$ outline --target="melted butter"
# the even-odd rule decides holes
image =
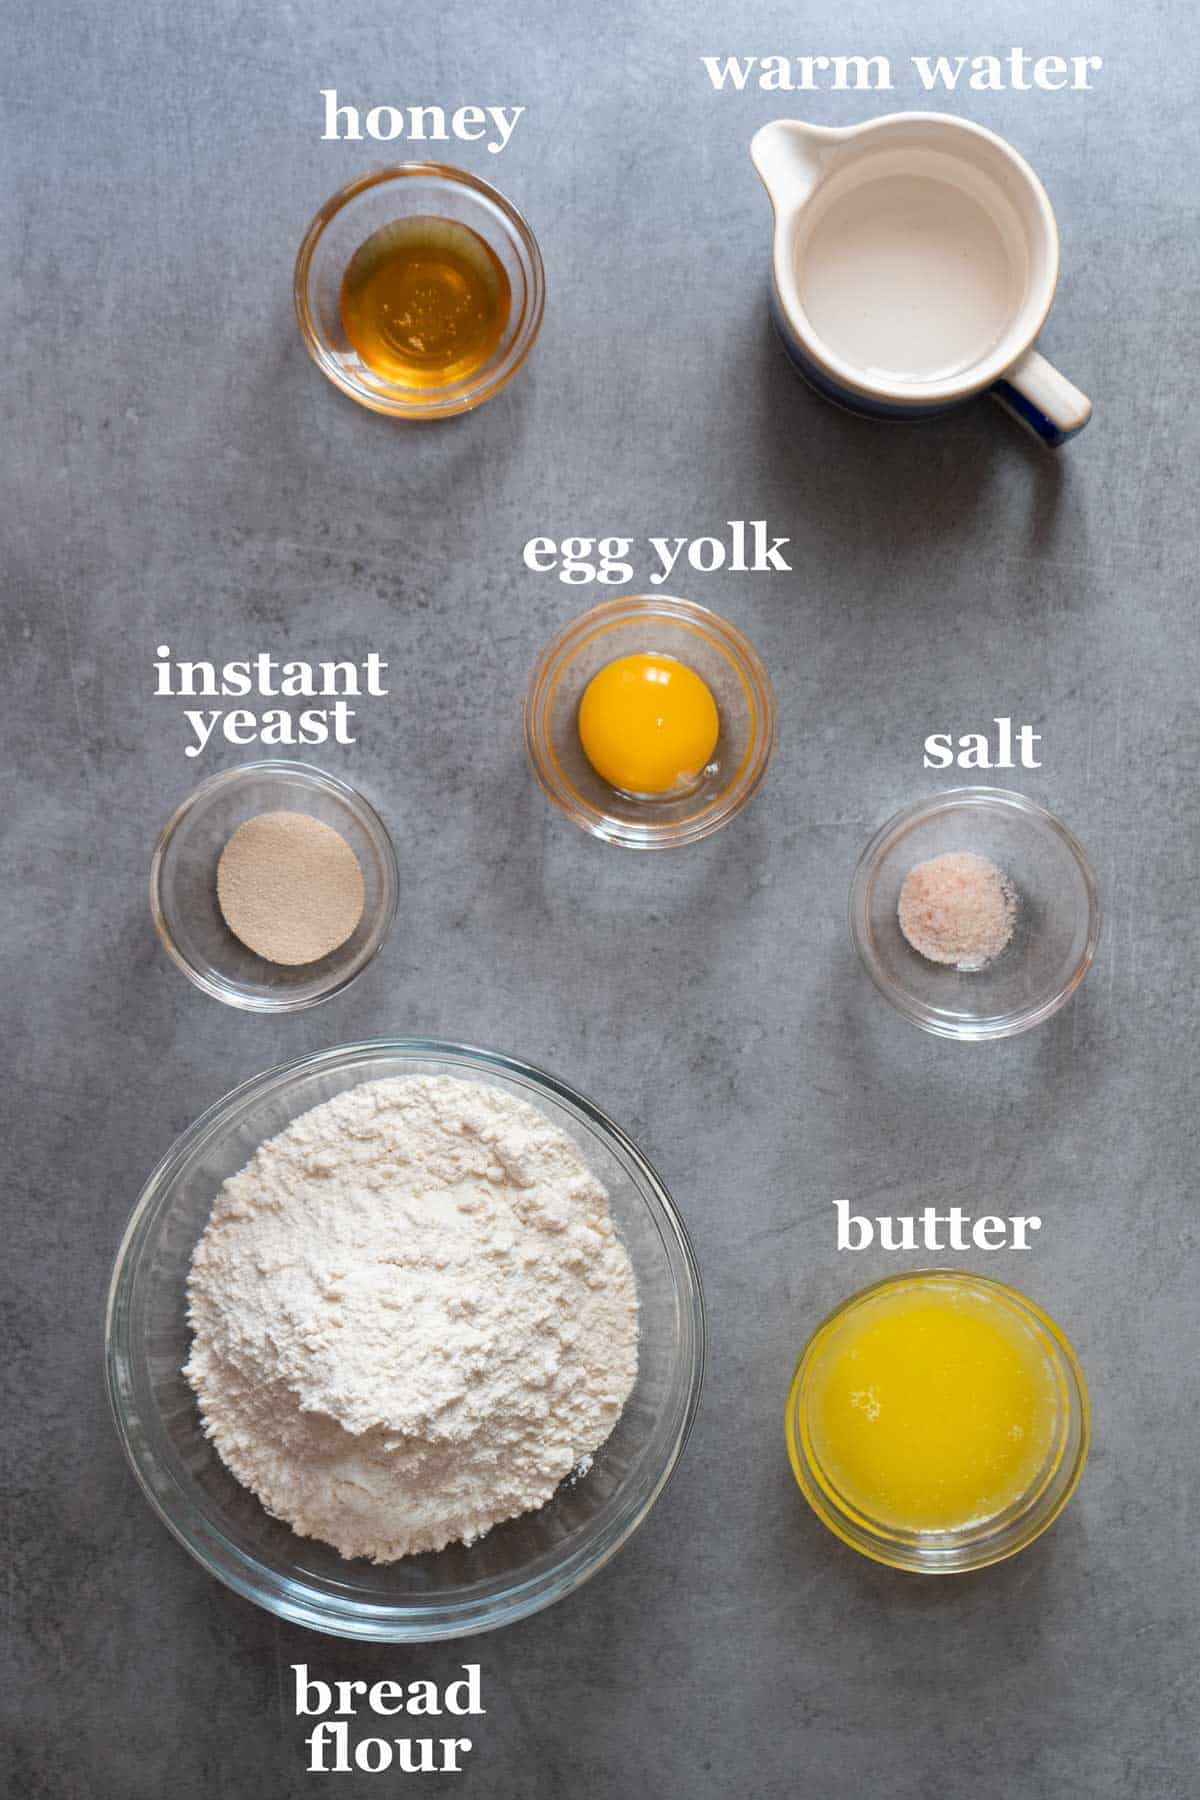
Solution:
[[[833,1488],[854,1510],[891,1529],[945,1532],[998,1517],[1037,1485],[1056,1454],[1063,1403],[1056,1366],[1034,1327],[1001,1297],[932,1275],[870,1293],[838,1319],[817,1351],[805,1386],[808,1434],[815,1459]]]

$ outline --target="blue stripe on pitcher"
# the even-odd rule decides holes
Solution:
[[[785,353],[801,375],[820,394],[839,406],[866,417],[899,422],[914,422],[942,415],[964,403],[959,399],[910,405],[877,399],[842,385],[811,359],[792,331],[780,305],[772,282],[771,293],[771,317]]]
[[[992,385],[989,392],[1017,421],[1028,429],[1042,442],[1051,447],[1059,447],[1075,435],[1087,422],[1086,418],[1081,425],[1071,430],[1065,430],[1058,426],[1027,397],[1006,379],[1001,378]]]

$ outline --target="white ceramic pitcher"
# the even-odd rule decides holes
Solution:
[[[1036,174],[1007,141],[973,123],[938,113],[891,114],[855,127],[830,128],[787,119],[762,126],[751,142],[751,157],[774,206],[772,309],[779,335],[792,362],[820,393],[851,410],[878,418],[901,421],[932,418],[987,390],[1046,445],[1056,448],[1088,424],[1092,403],[1033,347],[1055,294],[1059,260],[1058,228],[1048,197]]]

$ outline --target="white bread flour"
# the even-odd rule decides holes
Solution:
[[[496,1523],[540,1506],[608,1437],[636,1380],[637,1298],[631,1263],[612,1226],[606,1193],[571,1140],[533,1106],[497,1089],[455,1078],[415,1076],[364,1084],[312,1109],[258,1149],[245,1169],[225,1182],[192,1259],[187,1293],[194,1340],[185,1372],[198,1397],[207,1434],[233,1474],[297,1532],[378,1562],[475,1539]]]

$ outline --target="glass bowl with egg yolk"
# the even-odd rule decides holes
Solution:
[[[769,678],[753,647],[735,627],[699,604],[669,596],[634,596],[603,602],[569,624],[547,648],[534,671],[525,702],[525,740],[531,766],[543,789],[578,825],[604,840],[633,848],[669,848],[701,839],[725,824],[746,804],[764,777],[774,743],[775,701]]]
[[[887,1278],[850,1297],[817,1329],[801,1356],[787,1400],[786,1436],[794,1474],[810,1506],[835,1534],[862,1554],[896,1568],[927,1573],[954,1573],[979,1568],[1013,1555],[1040,1535],[1063,1509],[1081,1477],[1090,1441],[1089,1401],[1082,1371],[1070,1343],[1050,1317],[1018,1291],[989,1278],[948,1270],[928,1270]]]

